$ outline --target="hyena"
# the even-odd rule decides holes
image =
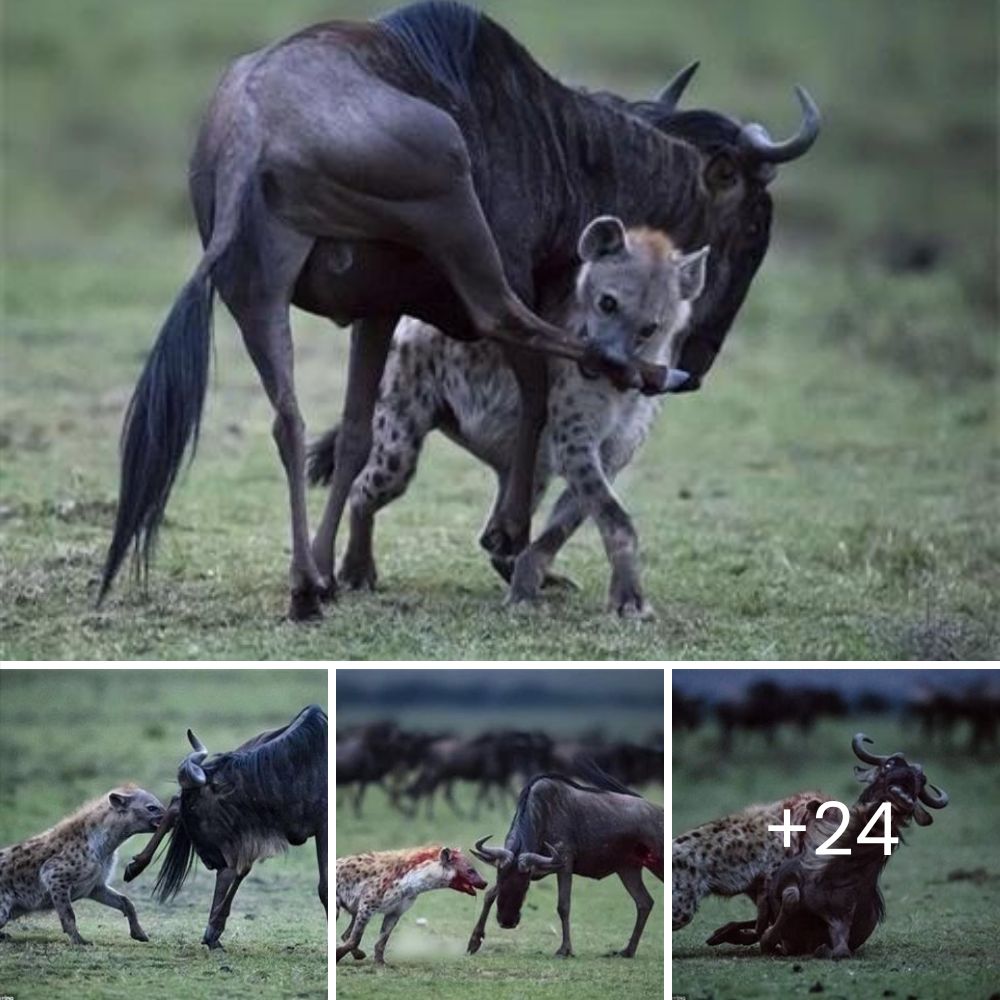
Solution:
[[[351,588],[374,587],[376,574],[371,542],[376,512],[404,492],[414,472],[425,436],[437,428],[496,471],[503,494],[517,431],[519,400],[516,383],[497,345],[486,341],[464,343],[448,338],[427,324],[407,319],[397,328],[374,416],[372,450],[350,493],[350,539],[338,576]],[[636,529],[611,487],[614,477],[631,461],[648,434],[664,397],[643,395],[638,389],[619,391],[607,380],[585,374],[574,362],[539,356],[538,363],[548,365],[550,384],[547,427],[538,449],[533,512],[554,473],[569,484],[556,502],[542,534],[512,564],[496,559],[493,564],[511,583],[508,599],[513,602],[535,599],[560,548],[588,516],[597,522],[611,567],[610,606],[622,617],[648,617],[651,613],[639,584]],[[553,310],[543,310],[548,319],[594,345],[626,344],[642,360],[667,365],[678,356],[692,304],[703,290],[708,246],[686,256],[676,249],[666,234],[650,229],[626,229],[619,219],[605,215],[592,221],[580,237],[578,250],[582,263],[571,291]],[[313,482],[327,482],[332,475],[337,429],[327,433],[311,448],[310,475]]]
[[[108,884],[114,874],[119,846],[132,835],[155,831],[164,816],[164,808],[156,796],[131,784],[115,789],[83,806],[69,817],[39,835],[0,851],[0,929],[10,920],[32,912],[55,908],[64,931],[75,944],[90,944],[78,933],[72,901],[86,897],[118,910],[128,919],[131,938],[146,942],[148,938],[140,925],[133,905],[127,897],[111,889]]]
[[[785,809],[789,810],[792,824],[802,826],[815,819],[815,808],[827,799],[819,792],[801,792],[781,801],[751,806],[737,813],[704,824],[672,840],[672,873],[673,931],[679,930],[691,921],[701,899],[710,894],[729,897],[745,893],[756,903],[766,888],[768,879],[788,857],[794,856],[802,849],[805,835],[802,831],[792,833],[789,847],[785,848],[782,834],[767,830],[768,826],[783,824]],[[738,939],[740,928],[754,925],[751,921],[746,924],[727,924],[713,935],[711,944],[727,940],[739,943],[729,932],[735,933]]]
[[[400,917],[413,903],[420,893],[435,889],[448,888],[474,896],[476,889],[486,889],[487,883],[459,850],[438,845],[384,852],[369,852],[339,859],[336,863],[336,897],[338,918],[342,906],[353,918],[342,936],[343,944],[337,947],[337,963],[349,952],[358,960],[366,957],[359,945],[367,923],[376,912],[384,914],[381,932],[375,944],[374,960],[377,965],[384,965],[384,953],[388,938]]]

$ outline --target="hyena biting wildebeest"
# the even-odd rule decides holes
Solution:
[[[367,924],[375,913],[385,914],[380,934],[375,945],[374,962],[384,966],[384,953],[388,938],[402,914],[413,905],[418,894],[429,890],[447,888],[474,896],[476,889],[487,889],[487,883],[459,850],[439,845],[393,851],[373,852],[338,859],[336,863],[336,895],[337,917],[343,907],[353,918],[342,936],[343,944],[337,947],[337,963],[350,952],[357,961],[366,957],[359,945]]]
[[[341,581],[354,588],[374,585],[376,573],[371,543],[376,512],[404,492],[417,464],[424,437],[436,427],[495,470],[503,494],[517,435],[519,402],[516,379],[504,362],[500,346],[491,342],[457,343],[429,325],[407,320],[396,332],[373,421],[373,448],[350,493],[350,539],[340,572]],[[662,396],[647,396],[637,389],[619,391],[608,379],[597,377],[563,358],[539,358],[549,371],[548,423],[537,453],[532,510],[536,508],[554,472],[567,481],[543,532],[514,562],[509,598],[513,603],[535,598],[559,549],[588,516],[597,522],[611,567],[610,606],[625,618],[651,615],[639,582],[636,531],[610,484],[642,445],[662,404]],[[580,268],[570,293],[544,315],[591,346],[626,341],[629,352],[649,363],[668,365],[676,358],[692,306],[704,287],[708,246],[685,256],[663,232],[644,228],[627,230],[619,219],[605,215],[590,222],[579,239]],[[310,474],[313,482],[327,482],[333,473],[339,428],[327,433],[311,450]]]
[[[156,796],[130,783],[115,789],[83,806],[71,815],[43,833],[0,851],[0,929],[9,921],[32,912],[55,908],[65,932],[75,944],[91,944],[78,933],[72,901],[88,898],[118,910],[128,919],[131,938],[145,942],[148,938],[140,925],[133,905],[127,897],[111,889],[108,884],[114,874],[119,846],[132,835],[156,831],[164,815],[164,808]]]

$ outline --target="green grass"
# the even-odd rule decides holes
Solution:
[[[602,1000],[611,996],[629,1000],[642,1000],[663,995],[665,895],[661,884],[646,872],[643,880],[656,901],[634,961],[604,957],[606,953],[625,944],[633,927],[635,910],[630,897],[615,876],[598,882],[580,878],[574,880],[571,908],[571,931],[575,957],[567,960],[553,957],[561,939],[556,908],[556,879],[548,878],[531,885],[517,929],[502,930],[491,913],[482,947],[474,957],[465,955],[466,943],[482,906],[482,893],[474,899],[445,890],[423,894],[401,920],[389,941],[385,959],[392,968],[378,974],[369,959],[357,964],[348,956],[336,968],[336,996],[352,1000],[430,996],[447,1000],[485,1000],[502,996],[506,1000],[558,1000],[570,996],[584,1000]],[[348,801],[337,813],[337,855],[342,857],[356,852],[441,842],[468,851],[474,841],[489,833],[501,844],[513,814],[513,802],[483,810],[479,819],[457,817],[439,798],[433,820],[427,820],[423,806],[417,819],[407,819],[389,807],[387,797],[375,789],[366,799],[361,819],[355,817]],[[462,784],[456,795],[463,813],[471,812],[474,786]],[[378,929],[377,920],[366,932],[365,945],[373,945]],[[662,803],[662,788],[644,789],[650,799]],[[479,861],[476,868],[492,883],[493,873]],[[337,928],[342,934],[350,918],[343,912]]]
[[[211,750],[229,749],[265,728],[273,728],[310,702],[326,703],[327,671],[37,671],[2,671],[0,683],[0,845],[7,846],[46,829],[82,803],[130,779],[166,801],[176,788],[176,765],[186,750],[185,729],[191,725]],[[0,943],[0,991],[22,1000],[46,1000],[58,996],[95,1000],[174,1000],[178,998],[232,1000],[248,997],[327,997],[327,925],[316,892],[316,861],[312,843],[258,865],[239,891],[223,941],[227,951],[209,953],[200,943],[212,897],[213,876],[199,865],[174,902],[160,906],[149,897],[157,865],[125,887],[120,872],[148,838],[136,837],[122,845],[119,870],[110,885],[132,898],[151,943],[131,941],[123,916],[86,899],[75,904],[78,927],[93,948],[70,946],[53,912],[33,914],[7,925],[11,940]]]
[[[672,965],[673,993],[701,1000],[748,1000],[806,996],[818,981],[825,996],[860,998],[916,996],[923,1000],[949,1000],[957,996],[987,1000],[1000,980],[1000,968],[995,941],[996,914],[1000,905],[1000,869],[994,838],[1000,812],[995,792],[996,760],[970,760],[966,754],[921,746],[919,756],[931,781],[946,789],[952,800],[928,828],[911,827],[881,878],[888,917],[852,960],[837,963],[809,958],[763,958],[757,950],[725,946],[711,948],[703,943],[714,929],[731,920],[752,919],[754,906],[743,896],[733,900],[705,899],[690,925],[673,935]],[[740,744],[730,761],[719,757],[716,734],[704,732],[674,744],[672,836],[756,801],[772,801],[799,789],[818,788],[847,803],[855,801],[860,787],[851,775],[850,733],[861,729],[876,739],[876,749],[914,751],[920,742],[913,727],[882,719],[852,720],[850,724],[824,723],[803,747],[787,731],[772,752],[753,739]]]
[[[327,2],[174,4],[38,0],[6,9],[4,64],[4,278],[0,387],[0,657],[325,658],[977,658],[997,655],[998,466],[995,155],[993,125],[995,6],[970,2],[958,19],[941,3],[879,4],[858,17],[856,4],[681,5],[666,16],[658,0],[633,3],[626,18],[602,3],[576,5],[572,19],[522,0],[495,9],[545,63],[572,80],[644,94],[692,56],[704,59],[689,101],[764,119],[778,132],[791,120],[790,83],[809,82],[826,113],[826,131],[810,157],[784,170],[776,183],[775,245],[705,390],[673,401],[620,489],[640,532],[647,590],[660,618],[650,626],[619,625],[603,613],[608,571],[597,534],[589,527],[567,548],[563,567],[583,588],[521,615],[499,613],[502,590],[475,542],[493,495],[492,477],[452,445],[433,440],[409,494],[380,518],[376,542],[382,588],[376,595],[346,597],[316,628],[284,623],[288,540],[287,491],[269,431],[271,412],[232,322],[218,309],[215,370],[199,454],[171,499],[147,600],[123,578],[103,611],[93,611],[94,585],[109,535],[117,489],[116,444],[124,407],[157,329],[198,253],[185,199],[185,164],[200,109],[224,63],[238,53],[332,12]],[[346,334],[316,318],[295,316],[299,398],[313,434],[337,422],[346,361]],[[941,252],[936,269],[902,276],[886,268],[886,247],[926,239]],[[363,13],[372,6],[353,2],[333,12]],[[310,497],[314,525],[324,498]]]

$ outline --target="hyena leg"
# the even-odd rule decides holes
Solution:
[[[2,931],[2,928],[6,925],[10,918],[11,906],[7,903],[0,903],[0,941],[5,940],[9,940],[9,935]]]
[[[344,944],[338,946],[336,952],[336,962],[338,962],[350,952],[357,959],[363,958],[365,953],[360,951],[359,945],[365,929],[373,911],[368,906],[361,906],[356,912],[348,929],[348,933],[343,938]]]
[[[356,918],[353,914],[351,920],[347,928],[341,936],[341,941],[347,941],[350,937],[354,929]],[[355,960],[362,960],[366,957],[366,953],[359,948],[354,948],[351,953]]]
[[[148,943],[149,939],[139,923],[136,911],[131,901],[124,895],[118,893],[106,885],[96,886],[89,895],[90,899],[120,911],[128,920],[131,938]]]
[[[535,599],[548,580],[560,579],[550,576],[548,569],[561,547],[587,517],[578,499],[571,489],[566,489],[557,499],[543,531],[535,541],[519,555],[515,563],[508,600],[513,603]]]
[[[82,938],[77,929],[75,914],[71,904],[71,896],[69,884],[58,879],[58,876],[46,879],[43,873],[42,881],[46,886],[54,908],[58,914],[63,930],[75,944],[88,946],[91,942]]]
[[[788,885],[782,890],[780,908],[774,923],[761,936],[760,943],[762,954],[775,954],[782,946],[782,934],[787,924],[795,922],[800,906],[801,896],[799,888],[795,885]]]
[[[374,956],[374,963],[379,966],[385,965],[384,958],[384,952],[389,937],[396,924],[400,918],[401,914],[399,911],[387,913],[384,918],[380,933],[375,945]]]
[[[378,511],[404,493],[416,469],[423,441],[434,425],[434,407],[431,394],[419,395],[423,390],[401,378],[403,385],[378,404],[375,412],[373,445],[365,465],[351,487],[349,498],[350,516],[350,537],[338,574],[338,581],[351,589],[374,589],[377,573],[373,553],[374,520]],[[404,387],[415,394],[403,398]]]

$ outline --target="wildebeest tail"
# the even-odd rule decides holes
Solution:
[[[165,902],[177,894],[184,882],[194,862],[194,847],[182,821],[177,821],[170,833],[170,841],[166,856],[153,888],[153,894],[161,902]]]
[[[245,250],[239,244],[226,254],[244,229],[249,231],[238,243],[249,243],[253,217],[258,215],[262,200],[259,181],[251,169],[238,178],[228,178],[219,193],[211,235],[200,263],[178,296],[160,332],[139,379],[125,415],[120,444],[120,488],[114,531],[103,569],[98,604],[103,600],[130,549],[134,548],[136,573],[144,580],[169,495],[186,452],[195,452],[207,387],[212,335],[213,275],[217,266],[236,268],[232,258]]]
[[[339,425],[327,431],[309,447],[308,452],[307,470],[309,483],[314,486],[327,485],[331,482],[335,468],[336,447],[339,431]]]

